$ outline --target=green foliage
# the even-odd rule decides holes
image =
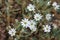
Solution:
[[[57,11],[60,15],[60,9],[57,9]]]

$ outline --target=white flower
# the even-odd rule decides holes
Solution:
[[[51,1],[50,1],[46,4],[49,5],[50,5]]]
[[[30,20],[30,25],[29,26],[30,30],[35,31],[36,31],[36,22],[34,20]]]
[[[58,9],[59,9],[60,5],[56,5],[54,8],[55,10]]]
[[[57,6],[57,2],[53,2],[52,6],[54,7]]]
[[[51,30],[51,26],[49,25],[43,25],[43,28],[44,32],[50,32]]]
[[[30,3],[27,7],[28,10],[30,11],[34,11],[35,10],[35,6],[31,4]]]
[[[38,13],[39,14],[35,14],[34,17],[35,20],[38,21],[42,19],[42,15]]]
[[[46,20],[49,20],[47,21],[51,20],[52,16],[51,18],[51,14],[46,14]]]
[[[11,30],[10,29],[8,33],[12,36],[15,36],[16,31],[13,27]]]
[[[55,1],[52,5],[56,11],[56,9],[59,9],[60,5],[58,5]]]
[[[28,19],[24,18],[24,20],[23,18],[21,22],[22,26],[27,28],[28,27],[30,22],[29,21]]]
[[[59,27],[55,24],[53,24],[53,28],[56,29]]]
[[[18,22],[18,19],[15,19],[16,22]]]

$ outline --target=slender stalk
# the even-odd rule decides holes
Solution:
[[[9,3],[5,1],[7,8],[6,7],[7,19],[7,26],[11,25],[10,24],[10,18],[9,7]]]

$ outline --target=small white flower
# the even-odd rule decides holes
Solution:
[[[21,22],[22,26],[27,28],[28,27],[30,22],[29,21],[28,19],[24,18],[24,20],[23,18]]]
[[[18,19],[15,19],[16,22],[18,22]]]
[[[44,32],[50,32],[51,30],[51,26],[49,25],[43,25],[43,28]]]
[[[55,10],[58,9],[59,9],[60,5],[57,4],[57,2],[55,2],[51,5],[53,6]]]
[[[60,5],[56,5],[54,8],[55,10],[58,9],[59,9]]]
[[[56,29],[59,27],[55,24],[53,24],[53,28]]]
[[[35,6],[31,4],[30,3],[27,7],[28,10],[30,11],[34,11],[35,10]]]
[[[52,6],[54,7],[57,6],[57,2],[53,2]]]
[[[47,21],[51,20],[52,16],[51,18],[51,14],[46,14],[46,20],[49,20]]]
[[[36,31],[36,22],[34,20],[30,20],[30,27],[29,25],[30,30],[35,31]]]
[[[13,27],[11,30],[10,29],[8,33],[12,36],[15,36],[16,31]]]
[[[51,1],[50,1],[46,4],[49,5],[50,5]]]
[[[34,17],[35,20],[38,21],[42,19],[42,15],[38,13],[39,14],[35,14]]]

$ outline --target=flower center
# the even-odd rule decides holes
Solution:
[[[33,23],[30,24],[33,25]]]
[[[37,19],[39,18],[38,16]]]
[[[14,33],[13,31],[12,34]]]
[[[27,24],[27,22],[24,22],[24,24]]]
[[[33,7],[29,8],[32,9],[32,8]]]
[[[47,30],[49,29],[47,28],[46,28]]]

